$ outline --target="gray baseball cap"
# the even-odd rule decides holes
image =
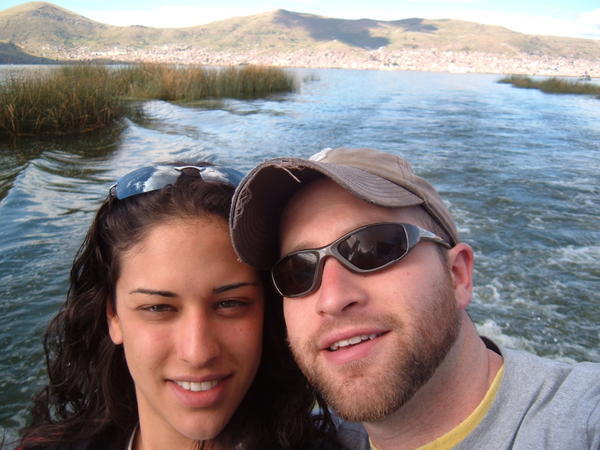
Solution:
[[[421,205],[430,216],[447,232],[452,246],[459,242],[458,232],[451,215],[433,186],[415,174],[407,161],[396,155],[372,149],[362,148],[355,149],[338,148],[324,150],[307,159],[293,158],[275,158],[262,163],[253,169],[240,183],[234,195],[230,217],[230,225],[234,249],[241,260],[259,269],[269,269],[279,258],[279,225],[281,215],[287,203],[296,192],[318,178],[325,176],[357,197],[378,206],[391,208]]]

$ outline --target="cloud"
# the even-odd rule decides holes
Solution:
[[[600,9],[577,18],[560,18],[545,16],[520,15],[516,14],[481,11],[472,11],[464,10],[448,14],[447,18],[459,19],[486,24],[502,26],[511,30],[527,34],[547,35],[584,38],[596,39],[600,39],[600,27],[598,26],[600,15]]]
[[[582,14],[581,17],[581,21],[583,24],[600,26],[600,9],[595,9],[597,10],[590,11]]]
[[[600,39],[600,27],[591,23],[586,23],[581,20],[573,20],[544,17],[530,17],[523,18],[519,21],[513,21],[514,27],[517,31],[521,31],[530,34],[552,35],[559,36],[595,39]]]

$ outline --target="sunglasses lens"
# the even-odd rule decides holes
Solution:
[[[313,283],[318,263],[318,254],[311,252],[303,252],[290,255],[282,259],[272,268],[272,278],[280,293],[290,297],[299,295],[309,290]]]
[[[364,229],[352,234],[338,244],[337,249],[341,256],[357,268],[363,270],[373,270],[386,265],[403,257],[407,251],[407,236],[404,227],[398,224],[379,224]]]
[[[237,186],[243,177],[242,173],[235,169],[215,166],[183,166],[179,167],[173,166],[154,166],[140,168],[129,173],[121,177],[110,189],[110,195],[120,200],[137,195],[161,189],[168,185],[175,183],[181,175],[200,177],[204,181],[228,183]]]

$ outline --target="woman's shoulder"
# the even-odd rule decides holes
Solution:
[[[18,447],[18,450],[42,449],[51,450],[103,450],[107,449],[122,450],[126,450],[129,442],[130,433],[126,433],[111,426],[104,428],[93,436],[88,438],[74,440],[62,439],[60,443],[54,444],[45,444],[35,445],[35,438],[30,438],[25,446]]]

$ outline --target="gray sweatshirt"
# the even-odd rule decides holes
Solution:
[[[572,365],[543,358],[524,352],[501,348],[505,370],[501,385],[490,409],[478,425],[455,449],[466,450],[480,450],[528,449],[559,450],[600,449],[600,364],[585,362]],[[341,421],[338,428],[338,436],[350,449],[369,450],[368,437],[362,425]]]

